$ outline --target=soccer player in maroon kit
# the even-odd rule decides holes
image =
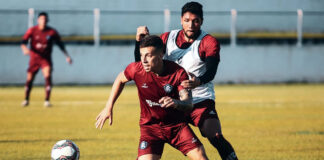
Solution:
[[[49,101],[50,100],[50,96],[52,84],[52,60],[51,56],[53,45],[55,42],[62,51],[66,57],[66,61],[70,64],[72,64],[72,59],[68,54],[62,41],[57,31],[51,27],[47,26],[48,20],[48,14],[44,12],[41,12],[38,17],[37,22],[38,20],[38,25],[35,26],[28,29],[23,38],[21,46],[24,55],[30,55],[29,66],[27,72],[27,78],[25,86],[25,100],[21,103],[24,107],[29,105],[29,99],[32,86],[35,76],[40,68],[42,69],[42,72],[45,79],[45,93],[46,93],[44,105],[46,107],[50,107],[51,105]],[[27,46],[29,39],[30,41],[30,50]]]
[[[186,88],[192,89],[193,101],[194,107],[189,117],[189,122],[199,127],[202,136],[207,137],[210,142],[218,151],[223,160],[233,160],[237,159],[236,153],[231,145],[224,137],[221,130],[221,125],[215,107],[215,99],[214,86],[211,81],[214,79],[220,59],[219,53],[220,49],[220,45],[216,39],[204,31],[200,29],[203,22],[203,16],[202,5],[197,2],[187,2],[182,8],[182,12],[181,19],[182,29],[164,33],[160,36],[165,46],[166,53],[163,58],[175,62],[184,68],[192,78],[181,83]],[[140,26],[137,30],[136,41],[137,39],[134,55],[135,53],[135,61],[139,61],[139,49],[138,45],[140,40],[144,37],[149,34],[148,28],[145,26]]]
[[[120,73],[113,84],[111,93],[105,108],[99,114],[96,119],[96,128],[102,128],[106,120],[109,119],[109,124],[112,125],[113,107],[115,102],[124,88],[125,83],[134,80],[137,87],[141,110],[140,121],[140,141],[138,151],[138,160],[156,160],[160,159],[163,151],[164,144],[168,143],[175,148],[179,150],[191,159],[196,160],[202,160],[207,159],[202,145],[186,122],[185,113],[192,109],[191,96],[191,92],[180,85],[184,80],[188,80],[188,76],[185,70],[174,62],[163,60],[163,41],[157,36],[148,36],[141,41],[140,46],[141,62],[135,62],[128,65],[124,71]]]

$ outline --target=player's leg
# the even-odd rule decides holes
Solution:
[[[27,76],[25,86],[25,99],[22,103],[23,108],[24,107],[29,105],[29,101],[30,95],[32,88],[33,83],[35,76],[37,73],[40,67],[40,65],[36,59],[31,58],[29,62],[29,65],[27,71]]]
[[[208,159],[205,152],[204,148],[202,144],[192,130],[185,122],[174,127],[170,128],[168,132],[165,133],[170,133],[169,144],[180,151],[185,155],[189,157],[192,160],[206,160]]]
[[[32,86],[35,76],[37,72],[27,72],[27,76],[25,86],[25,99],[22,103],[23,108],[24,107],[29,105],[29,101],[31,90],[32,90]]]
[[[224,137],[221,131],[221,127],[220,122],[219,120],[215,118],[210,118],[212,119],[208,119],[204,120],[203,124],[200,128],[202,135],[206,136],[211,144],[217,149],[220,155],[223,160],[236,160],[237,158],[234,150],[232,146]]]
[[[42,70],[43,75],[45,80],[45,101],[44,106],[48,107],[52,105],[49,103],[50,99],[50,97],[52,86],[52,72],[51,74],[52,67],[48,65],[48,66],[43,67]]]
[[[193,118],[194,125],[199,126],[200,131],[203,136],[208,138],[209,142],[217,149],[220,155],[223,160],[233,160],[237,159],[235,152],[231,144],[226,140],[222,134],[220,121],[219,120],[217,113],[215,109],[215,105],[214,101],[210,100],[206,100],[197,104],[195,104],[195,108],[191,115],[192,120]]]
[[[201,146],[190,151],[186,154],[187,157],[192,160],[208,160],[208,159],[205,152],[203,145],[201,145]]]
[[[138,160],[160,160],[161,159],[161,155],[151,154],[146,154],[144,155],[143,155],[139,157],[138,156]]]
[[[140,126],[140,132],[141,132],[139,145],[138,150],[138,160],[159,160],[161,157],[163,150],[164,146],[164,142],[162,139],[162,135],[161,135],[157,133],[161,133],[160,128],[158,125],[148,125],[146,126]]]

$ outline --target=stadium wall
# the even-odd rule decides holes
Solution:
[[[235,47],[223,46],[221,50],[221,60],[218,71],[214,83],[270,83],[293,82],[324,82],[324,63],[323,45],[306,45],[302,47],[298,47],[289,45],[242,46]],[[111,46],[92,47],[84,45],[80,46],[74,45],[67,45],[67,49],[71,55],[74,61],[71,67],[67,64],[63,55],[57,47],[54,48],[53,57],[54,67],[53,84],[103,84],[112,83],[119,72],[123,70],[129,63],[133,61],[133,45]],[[0,85],[21,85],[25,84],[26,72],[29,56],[23,56],[20,47],[15,45],[2,45],[0,48]],[[34,83],[43,85],[44,81],[39,72]]]

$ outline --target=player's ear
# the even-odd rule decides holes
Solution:
[[[161,50],[158,50],[158,54],[159,58],[163,59],[164,54],[163,49],[159,49]]]
[[[180,18],[181,26],[183,26],[183,21],[182,23],[183,17],[182,15]]]

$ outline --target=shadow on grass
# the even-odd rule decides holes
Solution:
[[[308,135],[313,134],[320,135],[324,135],[324,131],[298,131],[296,132],[295,133],[295,134],[302,135]]]

